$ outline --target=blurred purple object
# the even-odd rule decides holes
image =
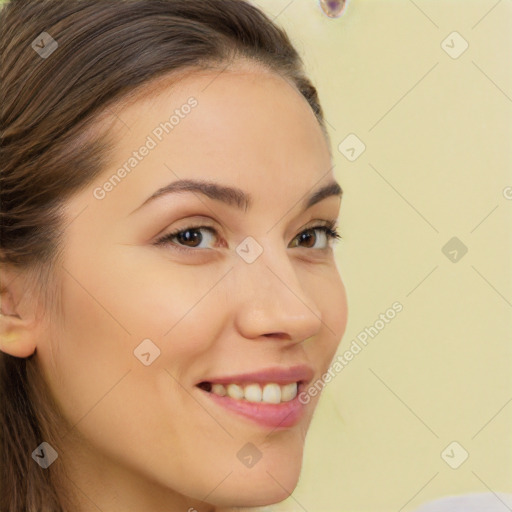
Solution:
[[[339,17],[343,12],[347,2],[347,0],[319,0],[320,6],[322,10],[328,17],[335,18]]]

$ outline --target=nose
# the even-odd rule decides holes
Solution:
[[[296,343],[316,335],[321,329],[323,325],[321,312],[317,307],[310,293],[307,293],[301,285],[300,278],[285,249],[277,251],[265,249],[255,262],[247,263],[240,259],[235,266],[233,279],[236,283],[236,297],[234,297],[236,306],[236,327],[243,336],[248,339],[256,339],[263,336],[290,341]]]

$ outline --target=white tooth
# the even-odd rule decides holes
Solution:
[[[224,385],[223,384],[213,383],[211,391],[215,394],[216,394],[220,396],[225,396],[226,394],[226,389]]]
[[[278,404],[281,400],[281,389],[279,385],[274,383],[269,383],[264,386],[263,391],[262,401],[268,403]]]
[[[237,399],[242,399],[244,395],[244,392],[242,387],[236,384],[231,383],[227,387],[227,395],[232,398]]]
[[[297,394],[297,387],[298,387],[296,382],[281,386],[281,401],[284,402],[289,401],[295,398]]]
[[[261,388],[259,384],[250,384],[244,387],[244,395],[245,399],[251,402],[260,402],[262,398],[262,392]]]

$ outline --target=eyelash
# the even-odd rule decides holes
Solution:
[[[187,227],[179,229],[164,235],[155,241],[153,245],[160,246],[172,245],[176,250],[186,252],[195,252],[205,249],[200,249],[188,247],[172,242],[173,239],[178,235],[184,232],[205,229],[214,234],[217,234],[216,230],[211,226],[199,225],[192,225]],[[322,224],[318,224],[307,228],[299,233],[294,239],[306,232],[310,231],[321,230],[326,234],[328,243],[330,246],[329,242],[336,242],[342,239],[336,228],[336,221],[330,220]],[[321,249],[315,249],[318,250],[326,250],[326,248]]]

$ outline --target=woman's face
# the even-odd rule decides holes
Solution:
[[[318,396],[304,406],[294,394],[297,381],[315,382],[328,368],[347,324],[346,294],[323,226],[338,217],[341,197],[333,191],[308,208],[308,199],[334,180],[328,146],[312,110],[302,96],[281,77],[259,69],[239,67],[237,71],[207,71],[186,76],[171,88],[117,111],[114,128],[118,141],[111,164],[98,179],[70,199],[66,214],[69,221],[64,236],[60,319],[53,326],[56,336],[38,344],[37,353],[54,394],[72,428],[64,436],[65,452],[59,455],[86,506],[112,511],[173,510],[172,503],[204,510],[200,503],[247,506],[275,503],[286,498],[298,482],[304,440]],[[204,183],[205,191],[176,189],[147,201],[156,192],[184,181]],[[182,234],[157,242],[175,230]],[[279,403],[255,403],[261,393],[266,401]],[[232,398],[220,396],[227,387]],[[249,399],[236,397],[243,389]]]

